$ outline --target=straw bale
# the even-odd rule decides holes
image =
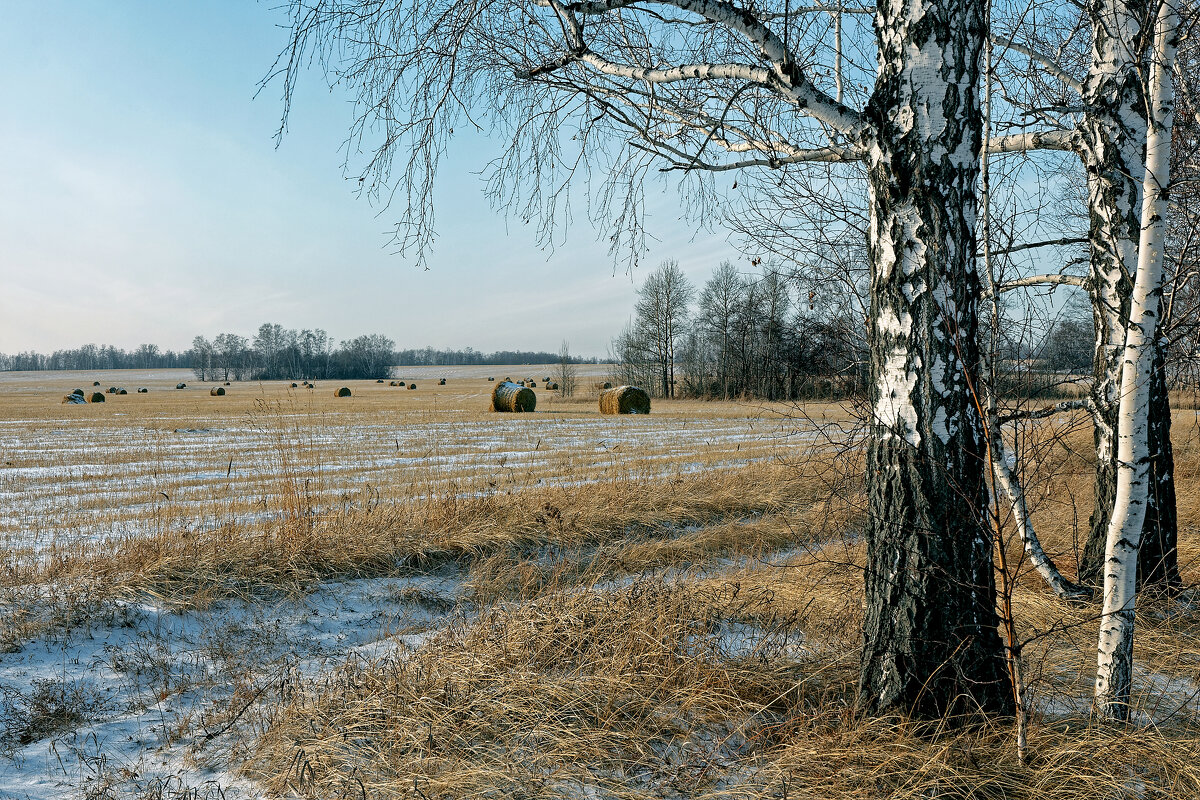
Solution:
[[[94,381],[93,384],[94,387],[98,387],[102,384],[98,381]]]
[[[106,398],[104,393],[99,392],[95,392],[91,395],[90,402],[93,403],[102,403],[106,402]]]
[[[181,382],[176,385],[177,390],[186,388],[186,383]]]
[[[293,381],[290,385],[290,388],[298,388],[298,384],[294,382]]]
[[[559,387],[558,383],[554,382],[551,382],[546,385],[546,389],[557,391]]]
[[[415,383],[411,383],[408,385],[408,389],[412,390],[417,388],[417,386]]]
[[[107,394],[116,394],[118,390],[116,386],[110,386],[106,391]]]
[[[224,396],[226,393],[224,388],[220,387],[214,387],[210,389],[210,396]]]
[[[634,386],[623,385],[619,387],[608,389],[601,393],[599,402],[601,414],[650,414],[650,397],[644,390]]]
[[[376,383],[379,384],[383,384],[385,380],[381,379],[377,379]]]
[[[143,387],[139,387],[137,390],[138,393],[148,393],[148,388]]]
[[[127,395],[128,391],[124,388],[119,388],[117,392],[118,395]]]
[[[72,393],[64,396],[61,402],[63,404],[86,404],[87,402],[86,398],[81,394]]]
[[[533,412],[536,407],[536,394],[530,389],[519,384],[505,381],[497,384],[492,393],[492,410],[498,412]]]
[[[352,395],[351,390],[347,387],[342,387],[335,391],[335,397],[341,398],[344,397],[349,397]]]
[[[85,397],[85,391],[81,388],[77,388],[73,390],[72,394],[77,395],[81,397]]]
[[[439,380],[439,384],[437,385],[446,385],[446,380],[447,379],[443,378]]]
[[[612,389],[613,387],[612,383],[607,381],[602,384],[601,388],[604,390]]]

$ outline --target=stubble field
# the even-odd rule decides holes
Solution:
[[[234,383],[221,398],[186,373],[6,374],[0,384],[0,797],[707,797],[926,798],[1186,797],[1200,794],[1196,700],[1200,634],[1191,597],[1150,599],[1141,610],[1137,701],[1142,728],[1119,732],[1091,726],[1086,716],[1096,609],[1058,603],[1030,573],[1019,576],[1015,598],[1033,714],[1030,763],[1017,763],[1010,719],[963,726],[862,719],[854,711],[863,562],[862,463],[851,406],[657,400],[649,417],[602,417],[594,396],[603,368],[582,375],[578,397],[565,399],[539,388],[537,414],[490,414],[487,376],[544,379],[546,367],[398,368],[417,390],[351,381],[352,398],[334,398],[339,382],[294,389],[285,383]],[[1090,498],[1089,432],[1077,419],[1061,418],[1031,431],[1023,443],[1036,519],[1047,546],[1068,573]],[[1185,579],[1196,580],[1196,412],[1177,414],[1176,436]],[[102,405],[61,406],[61,395],[94,382],[128,388]]]

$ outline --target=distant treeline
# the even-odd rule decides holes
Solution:
[[[10,355],[0,353],[0,370],[85,370],[132,369],[163,369],[186,368],[191,367],[192,351],[162,351],[157,345],[143,344],[130,351],[108,345],[87,344],[75,349],[58,350],[48,355],[31,351]]]
[[[484,353],[469,347],[461,350],[426,348],[396,350],[394,340],[377,333],[336,343],[325,330],[294,330],[266,322],[253,338],[225,332],[212,338],[197,335],[188,351],[161,351],[157,345],[144,344],[129,352],[109,345],[88,344],[76,349],[56,351],[50,355],[28,352],[12,355],[0,354],[0,370],[192,369],[200,380],[385,379],[392,365],[436,366],[508,364],[548,364],[561,362],[559,353],[528,351],[499,351]],[[572,363],[595,363],[599,360],[571,357]]]
[[[631,321],[613,341],[611,359],[617,379],[641,386],[658,396],[736,397],[749,396],[778,400],[840,397],[865,392],[865,346],[860,311],[848,293],[829,286],[823,294],[806,288],[794,274],[763,265],[758,272],[742,273],[729,262],[722,263],[698,292],[674,261],[668,260],[648,276],[640,289]]]
[[[439,350],[428,347],[421,349],[397,350],[395,364],[422,366],[463,365],[550,364],[559,364],[562,360],[561,354],[541,351],[497,351],[490,353],[479,352],[469,347],[463,350]],[[601,363],[601,359],[569,356],[570,363],[580,364],[589,363]]]

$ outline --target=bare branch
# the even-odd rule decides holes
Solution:
[[[992,43],[1022,54],[1046,69],[1059,80],[1081,96],[1083,89],[1082,82],[1071,75],[1057,63],[1051,56],[1018,43],[1009,37],[993,34],[991,38]]]

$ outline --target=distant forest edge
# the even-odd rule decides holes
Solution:
[[[58,350],[48,355],[30,351],[11,355],[0,353],[0,371],[143,369],[192,369],[200,380],[367,379],[387,378],[391,365],[434,366],[562,363],[561,353],[535,351],[501,350],[485,353],[469,347],[461,350],[426,348],[396,350],[394,340],[376,333],[338,342],[322,329],[296,331],[266,322],[252,338],[224,332],[211,339],[197,335],[188,351],[163,350],[152,344],[143,344],[129,351],[109,345],[87,344],[75,349]],[[600,359],[570,357],[571,363],[599,363]]]

